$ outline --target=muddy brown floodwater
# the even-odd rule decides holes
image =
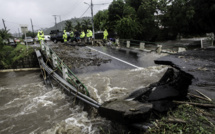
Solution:
[[[46,88],[40,76],[40,71],[32,71],[28,72],[19,72],[1,73],[0,78],[0,134],[20,134],[24,133],[39,134],[67,133],[68,134],[88,134],[111,133],[121,133],[125,132],[126,128],[120,127],[112,122],[100,117],[99,115],[93,114],[92,115],[83,110],[84,106],[82,103],[78,105],[74,105],[74,98],[68,96],[62,92],[58,86],[54,86],[52,90]],[[152,83],[157,82],[163,75],[167,69],[167,66],[149,66],[151,67],[136,69],[135,68],[129,69],[116,69],[97,72],[89,71],[77,74],[78,78],[85,84],[93,98],[101,104],[107,101],[125,97],[130,93],[137,89],[145,87]],[[61,44],[58,46],[52,46],[54,51],[58,49],[57,54],[59,53],[61,57],[71,69],[80,69],[86,66],[101,66],[111,62],[111,59],[94,53],[85,47],[81,47],[61,46]],[[67,51],[60,51],[59,47],[64,47]],[[81,49],[82,53],[78,53]]]

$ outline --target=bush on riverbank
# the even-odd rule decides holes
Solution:
[[[29,48],[27,51],[27,47],[24,45],[18,44],[16,47],[16,48],[6,45],[3,46],[0,50],[0,68],[3,69],[7,69],[12,68],[13,64],[17,61],[23,58],[28,56],[34,52],[33,48]]]

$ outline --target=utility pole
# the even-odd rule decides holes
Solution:
[[[60,29],[62,32],[62,24],[60,24]],[[61,15],[58,15],[58,16],[60,20],[61,23]]]
[[[18,27],[19,38],[20,36],[20,32]]]
[[[96,5],[104,5],[109,3],[96,4],[93,4],[92,0],[91,0],[91,4],[86,3],[88,2],[83,2],[86,4],[90,6],[91,8],[91,15],[92,19],[91,17],[92,25],[93,37],[92,36],[93,40],[95,37],[94,26],[93,13],[93,6]]]
[[[6,20],[2,19],[5,30],[6,32],[7,29],[5,25],[5,21]]]
[[[93,36],[92,38],[94,39],[95,38],[94,27],[93,12],[93,5],[92,0],[91,1],[91,12],[92,20],[92,24]]]
[[[58,15],[53,15],[55,20],[55,25],[57,31],[57,27],[56,16]]]
[[[33,36],[34,38],[34,31],[33,27],[32,18],[31,20],[30,18],[32,27]]]

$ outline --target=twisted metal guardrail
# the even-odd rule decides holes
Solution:
[[[41,68],[47,72],[49,76],[50,76],[64,88],[64,89],[75,97],[76,97],[86,103],[96,108],[100,108],[100,104],[96,101],[94,99],[90,98],[90,95],[86,87],[77,77],[67,66],[57,55],[50,47],[42,42],[41,45],[41,50],[44,52],[47,59],[46,62],[44,61],[42,56],[39,50],[35,50]],[[54,69],[55,68],[54,70],[50,68],[47,64],[47,63],[51,58]],[[59,70],[60,74],[59,74],[54,71]]]

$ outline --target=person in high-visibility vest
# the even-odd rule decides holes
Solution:
[[[74,40],[74,32],[72,30],[70,33],[71,42],[75,41]]]
[[[38,31],[37,38],[38,36],[38,40],[40,44],[41,47],[41,41],[44,40],[44,35],[43,31]]]
[[[74,37],[74,32],[72,30],[70,33],[70,37]]]
[[[66,30],[64,30],[63,39],[64,39],[64,43],[67,42],[67,35]]]
[[[88,29],[87,32],[87,37],[88,41],[90,41],[92,37],[92,31]]]
[[[108,34],[108,33],[106,29],[105,28],[104,34],[103,32],[104,38],[103,38],[106,42]]]
[[[85,36],[85,32],[82,30],[80,37],[81,38],[83,39]]]

